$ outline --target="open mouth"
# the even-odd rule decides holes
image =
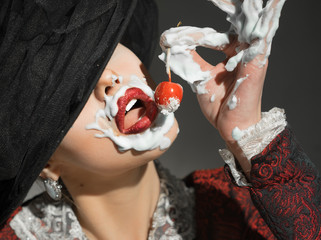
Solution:
[[[126,90],[125,95],[119,98],[117,102],[118,107],[118,111],[115,117],[116,124],[120,132],[126,134],[133,134],[140,133],[144,131],[149,128],[155,119],[157,115],[158,111],[156,104],[151,97],[146,94],[140,89],[134,87]]]

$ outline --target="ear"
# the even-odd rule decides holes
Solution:
[[[59,179],[60,175],[60,164],[59,166],[58,162],[51,158],[48,162],[44,169],[42,171],[39,176],[44,179],[49,178],[55,181],[57,181]]]

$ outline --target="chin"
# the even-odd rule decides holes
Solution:
[[[161,149],[158,147],[154,149],[145,151],[138,151],[134,149],[130,149],[128,152],[134,157],[137,157],[142,159],[142,161],[146,163],[150,161],[154,160],[158,158],[166,152],[172,145],[178,135],[179,129],[178,123],[176,119],[174,119],[174,121],[173,125],[166,135],[165,136],[170,140],[170,144],[167,148]],[[120,154],[122,154],[121,151]]]

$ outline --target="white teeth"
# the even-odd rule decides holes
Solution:
[[[132,99],[127,105],[126,107],[126,111],[129,111],[134,105],[137,101],[137,99]]]

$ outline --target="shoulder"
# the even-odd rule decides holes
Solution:
[[[203,170],[198,170],[193,172],[184,179],[187,186],[194,188],[196,199],[202,199],[203,204],[206,203],[210,204],[211,206],[216,205],[215,202],[222,201],[218,199],[224,199],[224,201],[231,201],[235,202],[237,200],[244,202],[248,200],[251,204],[251,199],[247,187],[240,187],[234,184],[230,178],[228,173],[225,171],[224,167],[220,167],[222,168]]]
[[[247,216],[253,213],[254,207],[247,187],[240,187],[233,183],[228,174],[223,167],[217,169],[201,170],[195,171],[185,178],[186,185],[194,189],[195,195],[196,208],[200,213],[204,211],[204,214],[218,214],[223,215],[221,217],[225,218],[224,214],[225,215],[230,212],[234,212],[233,219],[239,215]]]
[[[186,184],[191,185],[189,184],[195,185],[195,186],[204,184],[205,182],[210,184],[211,185],[216,185],[215,183],[228,181],[226,174],[225,176],[224,168],[222,167],[220,168],[215,169],[197,170],[195,171],[190,174],[184,179],[186,183]]]
[[[10,223],[13,218],[20,212],[22,208],[20,207],[18,207],[10,216],[8,220],[2,225],[1,224],[0,231],[0,239],[3,240],[14,240],[19,239],[16,235],[14,230],[11,228]]]
[[[248,187],[240,187],[233,183],[224,167],[216,169],[200,170],[196,171],[187,176],[184,180],[187,186],[193,188],[195,193],[195,214],[198,236],[202,239],[231,239],[231,235],[238,239],[275,239],[257,210],[253,203],[249,192]]]

